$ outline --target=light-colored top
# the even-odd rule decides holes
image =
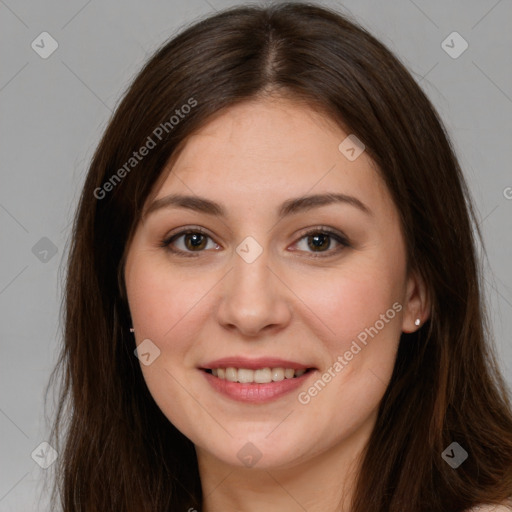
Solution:
[[[512,512],[512,503],[509,504],[495,505],[481,505],[474,507],[466,512]]]

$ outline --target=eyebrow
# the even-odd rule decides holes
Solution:
[[[318,207],[334,204],[347,204],[357,208],[369,216],[373,215],[372,211],[361,201],[356,197],[344,194],[336,193],[327,193],[304,196],[290,199],[282,203],[278,211],[278,217],[282,218]],[[163,208],[184,208],[214,216],[226,218],[227,214],[225,208],[220,204],[216,202],[202,197],[190,195],[172,194],[156,200],[149,207],[143,216],[146,216]]]

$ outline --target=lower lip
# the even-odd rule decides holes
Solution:
[[[301,376],[290,379],[262,384],[254,383],[245,383],[233,382],[223,379],[218,378],[211,374],[201,370],[209,384],[218,392],[230,398],[241,402],[250,403],[262,403],[271,401],[279,398],[299,388],[304,382],[313,373],[312,369]]]

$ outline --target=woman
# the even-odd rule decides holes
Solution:
[[[157,511],[280,510],[394,512],[504,510],[512,493],[512,418],[509,396],[488,342],[472,229],[473,213],[465,181],[436,111],[407,71],[389,51],[364,30],[337,13],[314,5],[288,3],[269,7],[239,7],[215,15],[184,30],[159,50],[137,76],[112,118],[90,166],[75,220],[67,277],[64,344],[59,362],[63,383],[55,429],[55,445],[67,412],[65,443],[60,452],[56,489],[65,512],[103,510]]]

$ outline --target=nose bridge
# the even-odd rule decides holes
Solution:
[[[229,288],[228,293],[233,297],[237,297],[238,305],[243,307],[252,306],[253,308],[260,307],[265,303],[271,302],[273,298],[272,286],[270,282],[272,275],[269,266],[269,250],[260,246],[253,238],[242,242],[237,248],[233,263],[234,266],[229,284]]]
[[[234,283],[243,292],[245,287],[252,292],[256,292],[268,290],[269,285],[268,278],[270,273],[269,266],[269,259],[266,253],[260,255],[253,261],[249,262],[245,260],[241,256],[235,257],[234,267],[233,271]]]
[[[255,334],[268,325],[284,325],[289,319],[290,313],[286,294],[286,290],[271,270],[272,265],[269,248],[260,245],[253,237],[247,237],[237,247],[233,259],[233,267],[223,286],[221,304],[218,311],[219,317],[219,322],[227,326],[236,327],[246,334]]]

